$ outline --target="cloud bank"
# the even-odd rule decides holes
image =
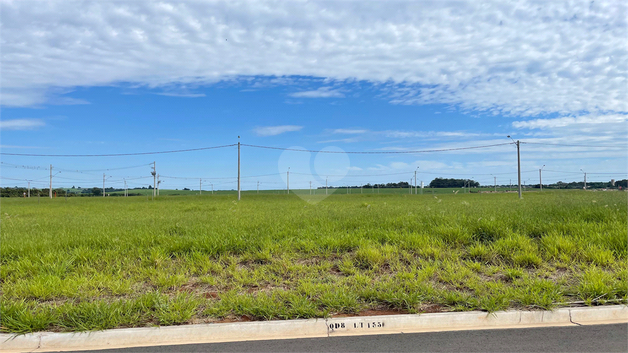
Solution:
[[[248,2],[50,1],[37,3],[2,1],[0,16],[2,23],[2,106],[29,106],[47,103],[55,90],[129,83],[151,88],[180,84],[209,84],[238,77],[263,76],[275,79],[306,76],[322,78],[329,82],[370,82],[384,93],[384,97],[397,104],[445,103],[472,110],[524,117],[553,113],[564,115],[586,112],[627,112],[626,88],[628,71],[627,30],[627,4],[619,1],[447,2],[286,2],[264,1]],[[293,93],[293,98],[341,97],[344,93],[327,88]]]

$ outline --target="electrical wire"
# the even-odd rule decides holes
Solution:
[[[13,164],[5,162],[0,162],[0,164],[8,166],[12,168],[18,168],[36,170],[49,170],[49,168],[45,167],[35,166],[21,165]]]
[[[176,153],[197,151],[215,149],[237,146],[237,144],[231,144],[225,145],[199,148],[176,150],[160,151],[148,152],[128,153],[106,154],[28,154],[12,153],[0,152],[0,155],[20,156],[39,157],[110,157],[125,156],[148,155],[161,154]]]
[[[74,170],[66,169],[55,167],[54,169],[63,171],[67,172],[71,172],[89,174],[89,172],[110,171],[118,170],[131,169],[148,166],[152,165],[152,163],[148,163],[150,164],[135,165],[137,166],[120,167],[103,169],[83,170]]]
[[[559,146],[576,147],[580,147],[601,148],[623,148],[627,150],[628,146],[621,146],[599,145],[592,145],[570,144],[549,143],[537,142],[527,142],[521,141],[522,144],[546,145],[549,146]]]
[[[344,175],[326,174],[322,174],[319,176],[326,176],[347,177],[356,177],[383,176],[400,175],[404,175],[414,173],[414,171],[410,171],[406,172],[395,173],[383,174],[363,175]],[[315,174],[311,173],[304,173],[290,172],[290,174],[303,175],[309,175],[313,176]]]
[[[350,154],[408,154],[421,153],[442,152],[474,149],[487,148],[506,145],[512,145],[512,142],[508,142],[506,143],[494,144],[488,145],[453,148],[441,149],[422,150],[408,151],[335,151],[315,150],[297,149],[265,146],[245,144],[240,144],[243,146],[265,149],[269,149],[301,152],[320,153],[343,154],[343,153]]]

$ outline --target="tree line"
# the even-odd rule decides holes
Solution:
[[[469,179],[459,179],[437,178],[428,183],[428,188],[445,188],[480,187],[480,183]],[[77,188],[73,186],[71,189],[59,188],[53,189],[53,195],[60,197],[79,197],[102,196],[102,188],[97,187],[89,188]],[[612,181],[604,182],[587,182],[587,189],[621,188],[628,189],[628,179],[624,179],[613,182]],[[23,197],[29,193],[27,187],[15,187],[4,187],[0,188],[0,197]],[[347,187],[351,188],[407,188],[411,186],[410,182],[403,181],[396,183],[367,184]],[[543,184],[543,188],[552,189],[584,189],[584,182],[571,182],[567,183],[561,181],[551,184]],[[31,188],[30,193],[31,197],[48,197],[49,193],[49,188],[42,189]],[[116,188],[106,188],[104,192],[109,193],[124,191],[124,189]],[[138,187],[128,190],[152,189],[152,185],[147,187]],[[529,188],[540,188],[539,183],[525,186]],[[128,196],[138,196],[143,194],[129,192]],[[113,196],[122,196],[122,194],[114,194]],[[330,189],[346,187],[330,187]],[[320,190],[326,187],[319,187]]]
[[[103,189],[98,187],[88,188],[77,188],[73,186],[71,189],[61,188],[52,188],[53,196],[62,197],[83,197],[102,196]],[[0,197],[23,197],[29,194],[27,187],[15,187],[4,187],[0,188]],[[30,193],[30,197],[49,197],[49,188],[44,188],[40,189],[36,188],[31,188]],[[125,190],[123,189],[110,187],[105,189],[106,193],[120,192]],[[129,190],[128,196],[139,196],[144,194],[138,193],[133,193]],[[145,187],[130,189],[128,190],[145,189],[152,189],[152,187]],[[114,194],[113,196],[122,196],[122,194]]]

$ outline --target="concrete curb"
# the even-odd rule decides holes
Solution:
[[[131,347],[240,341],[361,335],[444,331],[513,328],[621,323],[628,322],[628,307],[623,305],[574,308],[565,308],[552,311],[503,311],[490,314],[483,312],[440,313],[426,314],[359,317],[348,317],[324,319],[246,322],[141,328],[119,329],[82,333],[57,333],[45,332],[23,335],[0,334],[0,352],[38,352],[105,349]]]

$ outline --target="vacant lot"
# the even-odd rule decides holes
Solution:
[[[509,308],[545,309],[576,304],[626,303],[628,278],[627,243],[627,200],[624,192],[563,191],[527,193],[522,201],[514,194],[452,194],[446,195],[336,194],[313,205],[294,195],[248,195],[237,203],[232,195],[172,196],[149,201],[146,197],[112,198],[5,199],[1,203],[1,328],[3,332],[66,331],[233,320],[293,319],[377,311],[417,312],[480,310],[492,311]]]

